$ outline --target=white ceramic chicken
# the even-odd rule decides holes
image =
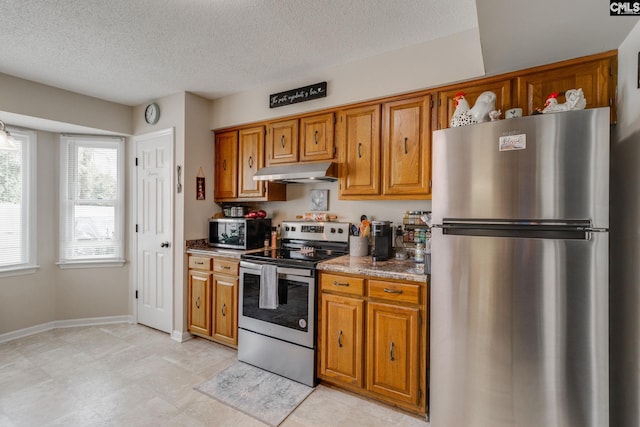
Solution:
[[[464,92],[457,92],[454,96],[456,107],[454,112],[450,121],[450,127],[457,127],[467,125],[473,123],[469,112],[470,108]]]
[[[496,98],[496,94],[490,91],[486,91],[479,95],[473,107],[469,111],[474,123],[478,123],[485,122],[490,120],[489,113],[495,110],[495,104]]]
[[[578,88],[579,89],[570,89],[565,92],[565,103],[558,103],[557,98],[560,95],[556,92],[551,93],[547,99],[542,113],[550,113],[574,110],[584,109],[586,105],[586,101],[582,89]]]

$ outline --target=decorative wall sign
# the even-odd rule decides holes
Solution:
[[[328,211],[328,190],[310,190],[311,202],[311,206],[310,211]]]
[[[327,95],[327,82],[323,82],[291,90],[270,95],[269,104],[270,102],[270,108],[274,108],[292,104],[311,100],[328,96]]]
[[[205,200],[205,180],[204,173],[202,167],[200,167],[197,174],[196,179],[196,199],[199,200]]]

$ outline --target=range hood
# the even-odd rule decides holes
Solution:
[[[283,183],[309,183],[327,181],[332,182],[337,180],[336,168],[334,162],[322,162],[320,163],[299,163],[287,165],[264,167],[257,171],[253,178],[256,181],[269,181]]]

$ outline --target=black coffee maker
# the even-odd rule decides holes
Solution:
[[[392,256],[392,250],[393,236],[391,222],[387,221],[373,221],[371,224],[371,232],[373,239],[373,244],[372,255],[373,261],[384,261],[390,259]]]

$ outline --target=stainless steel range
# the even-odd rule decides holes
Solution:
[[[282,249],[273,249],[242,255],[240,266],[240,280],[238,350],[238,360],[245,362],[313,387],[316,383],[317,263],[348,253],[349,223],[327,222],[282,222]]]

